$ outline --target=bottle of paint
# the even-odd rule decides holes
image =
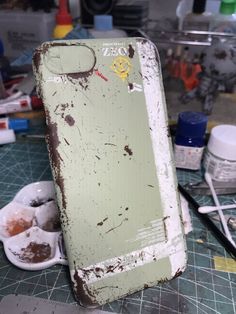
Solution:
[[[219,13],[212,17],[212,19],[210,25],[210,31],[235,34],[236,32],[236,25],[235,4],[235,0],[222,0],[220,6],[220,8]]]
[[[206,5],[206,0],[194,0],[193,3],[192,12],[186,15],[183,21],[183,24],[182,29],[185,30],[206,31],[208,31],[210,23],[211,13],[205,11]]]
[[[68,10],[68,1],[66,0],[60,0],[59,3],[59,8],[58,12],[56,16],[56,25],[53,32],[53,38],[58,39],[64,38],[73,28],[72,22],[72,18]]]
[[[113,28],[113,19],[112,15],[95,15],[94,18],[94,28],[90,29],[89,32],[94,38],[118,38],[127,37],[127,33],[124,31],[120,29],[117,29]]]
[[[206,115],[200,112],[193,112],[188,111],[184,112],[181,112],[178,117],[177,128],[176,132],[174,148],[175,162],[177,168],[181,168],[193,170],[199,170],[201,167],[201,163],[204,147],[205,142],[204,137],[208,120]]]
[[[211,132],[206,151],[204,155],[203,165],[205,169],[211,176],[213,180],[227,182],[234,181],[236,182],[236,125],[220,125],[213,128]]]

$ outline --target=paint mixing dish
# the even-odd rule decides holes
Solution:
[[[55,264],[62,264],[67,265],[67,260],[64,247],[57,205],[55,201],[55,193],[54,186],[52,181],[42,181],[27,185],[18,192],[12,201],[0,210],[0,239],[3,243],[5,252],[7,257],[11,263],[20,268],[27,270],[39,270],[47,268]]]

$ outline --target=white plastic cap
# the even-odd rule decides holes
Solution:
[[[207,146],[209,151],[214,155],[223,159],[226,159],[232,161],[236,161],[236,126],[232,125],[220,125],[215,127],[214,127],[211,132],[210,138]]]
[[[15,134],[13,130],[11,129],[7,129],[5,130],[1,130],[0,133],[0,145],[11,143],[15,142],[16,140]]]

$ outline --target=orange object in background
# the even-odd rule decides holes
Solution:
[[[199,83],[198,74],[203,71],[202,70],[200,64],[196,63],[196,64],[189,62],[181,62],[180,65],[180,77],[182,80],[184,84],[186,91],[189,91],[195,88]]]
[[[56,16],[56,25],[53,32],[53,37],[56,39],[60,39],[65,37],[73,28],[72,21],[72,17],[69,12],[68,7],[68,1],[66,0],[60,0],[59,3],[59,8],[58,12]]]
[[[202,70],[201,66],[198,60],[199,60],[198,56],[196,54],[193,59],[191,57],[191,60],[189,54],[189,50],[186,46],[183,52],[181,46],[177,46],[174,55],[172,49],[168,49],[167,52],[166,62],[165,66],[169,74],[172,78],[180,79],[183,81],[186,91],[189,91],[195,88],[199,83],[198,74],[203,71]]]

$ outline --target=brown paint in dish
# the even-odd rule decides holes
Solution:
[[[32,220],[28,221],[27,221],[22,218],[18,219],[13,219],[9,221],[8,221],[6,229],[9,235],[9,236],[13,236],[25,231],[25,230],[29,229],[32,225]]]
[[[41,244],[34,242],[30,242],[28,246],[26,248],[22,248],[20,254],[17,254],[19,257],[21,261],[29,263],[38,263],[43,262],[49,259],[51,255],[51,248],[49,244],[44,242],[45,243],[39,243]]]

